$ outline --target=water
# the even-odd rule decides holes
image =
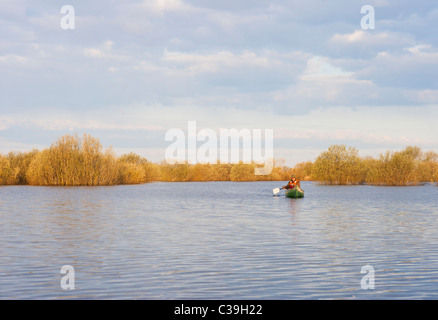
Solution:
[[[230,182],[206,182],[202,183],[154,183],[142,185],[103,187],[50,187],[8,186],[0,187],[0,299],[438,299],[438,188],[433,186],[411,187],[336,186],[324,186],[309,182],[301,183],[306,194],[303,200],[272,196],[272,189],[281,186],[283,182],[234,183]],[[59,272],[64,265],[73,265],[75,273],[75,290],[63,290],[60,285],[63,275]],[[362,289],[360,280],[372,273],[360,273],[365,264],[374,267],[375,289]]]

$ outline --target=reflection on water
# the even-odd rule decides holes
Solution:
[[[60,188],[18,186],[0,187],[0,299],[63,299],[67,298],[104,299],[396,299],[438,299],[438,229],[437,188],[432,186],[412,187],[326,186],[303,182],[306,198],[292,199],[271,196],[278,182],[234,183],[226,182],[203,183],[156,183],[132,186]],[[62,265],[72,265],[75,269],[75,290],[65,292],[60,285]],[[374,266],[376,278],[374,291],[361,289],[361,268],[364,264]]]

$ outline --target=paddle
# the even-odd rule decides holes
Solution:
[[[282,188],[274,188],[273,190],[273,194],[276,195],[280,192],[280,190],[284,189],[284,187],[280,187]]]

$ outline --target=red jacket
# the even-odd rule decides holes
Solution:
[[[289,182],[286,186],[285,188],[287,189],[291,189],[295,187],[297,185],[298,181],[296,179],[293,183],[293,181],[289,181]]]

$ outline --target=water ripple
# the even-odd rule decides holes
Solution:
[[[438,213],[436,203],[438,188],[430,186],[416,187],[325,186],[303,182],[306,196],[303,200],[272,196],[271,191],[279,182],[237,183],[213,182],[209,183],[155,183],[143,185],[87,188],[0,187],[1,210],[0,217],[0,299],[438,299]],[[75,267],[75,290],[63,290],[60,285],[61,278],[60,269],[64,264]],[[372,265],[375,271],[375,288],[367,291],[360,286],[363,265]]]

